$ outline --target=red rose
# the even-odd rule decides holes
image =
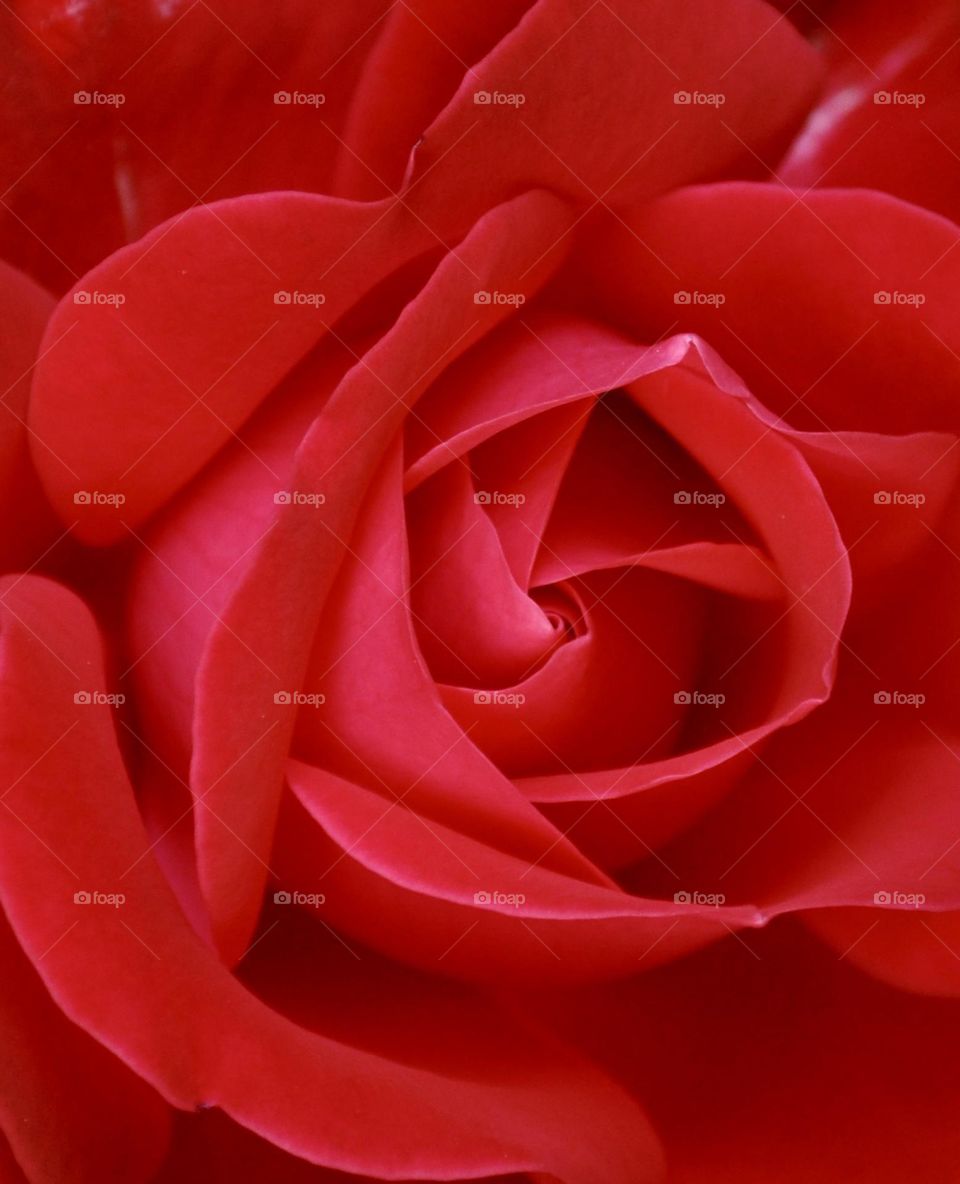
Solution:
[[[951,1180],[956,1168],[954,998],[960,990],[956,782],[960,532],[952,514],[960,470],[953,152],[960,126],[947,65],[960,33],[947,5],[819,4],[779,13],[759,0],[499,3],[467,11],[438,2],[229,9],[203,1],[135,10],[25,4],[7,13],[11,86],[2,298],[10,333],[0,484],[15,512],[2,555],[0,892],[6,915],[4,1179],[46,1181],[554,1179],[576,1184]]]

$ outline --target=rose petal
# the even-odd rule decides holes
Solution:
[[[244,580],[210,638],[199,673],[195,748],[191,784],[210,806],[196,817],[200,879],[222,949],[230,959],[240,954],[249,940],[261,893],[294,713],[274,698],[300,689],[307,660],[303,639],[312,635],[371,478],[407,413],[439,365],[458,355],[497,324],[504,312],[499,306],[478,308],[472,296],[479,287],[511,289],[521,272],[531,272],[526,282],[535,291],[558,263],[552,248],[572,214],[545,194],[530,194],[506,205],[481,220],[458,250],[444,259],[419,296],[409,303],[392,329],[345,378],[302,443],[294,473],[297,491],[322,493],[329,499],[321,505],[281,507],[276,527],[257,547]]]
[[[703,656],[706,604],[699,587],[638,567],[597,573],[565,586],[582,598],[582,634],[560,644],[541,667],[506,685],[499,696],[481,692],[479,703],[473,687],[442,686],[444,705],[497,767],[513,777],[614,767],[667,756],[677,748],[683,712],[675,697],[676,689],[695,683]]]
[[[19,947],[5,920],[0,925],[4,978],[0,999],[0,1024],[3,1030],[5,1072],[0,1090],[0,1123],[12,1152],[31,1184],[84,1184],[93,1179],[121,1184],[150,1181],[167,1148],[169,1133],[168,1106],[109,1052],[65,1019]],[[83,923],[83,908],[73,906],[73,920],[64,908],[64,941],[73,927]],[[16,787],[9,802],[4,802],[12,826],[18,825]]]
[[[402,801],[301,762],[289,762],[287,779],[301,806],[285,809],[278,852],[280,882],[325,893],[324,913],[337,928],[402,963],[487,984],[567,984],[619,976],[669,960],[754,923],[756,913],[748,907],[729,908],[677,899],[640,898],[605,884],[590,883],[550,868],[550,860],[521,857],[479,841],[427,816]]]
[[[895,987],[928,995],[956,998],[960,993],[960,912],[928,913],[919,905],[904,909],[894,903],[888,913],[880,909],[835,908],[800,914],[808,927],[853,965],[878,979]],[[886,891],[892,902],[898,899]]]
[[[392,7],[382,24],[378,24],[376,42],[366,62],[364,72],[351,97],[350,112],[332,192],[359,200],[374,200],[400,188],[411,151],[423,131],[455,92],[464,74],[471,75],[470,66],[494,48],[530,6],[532,0],[494,0],[467,8],[451,7],[446,0],[413,0]]]
[[[388,5],[382,0],[316,6],[301,0],[281,0],[269,9],[245,0],[135,4],[118,11],[108,0],[91,0],[81,5],[30,0],[0,16],[10,100],[0,114],[5,149],[3,162],[4,217],[0,223],[0,250],[59,294],[111,253],[197,202],[272,190],[329,191],[348,103]],[[322,94],[322,105],[274,102],[275,93]]]
[[[955,65],[950,56],[960,34],[956,8],[949,0],[926,0],[906,7],[892,0],[838,4],[829,21],[829,33],[823,41],[831,62],[825,94],[777,171],[784,183],[802,190],[815,185],[871,188],[889,193],[957,220],[960,215],[960,187],[957,183],[956,156],[960,126],[960,108],[955,85]]]
[[[954,314],[960,254],[954,250],[960,231],[944,219],[879,193],[836,190],[795,193],[774,185],[735,183],[684,189],[649,204],[631,218],[631,227],[647,245],[641,249],[623,228],[615,228],[610,241],[590,243],[590,259],[619,259],[597,276],[597,297],[631,333],[650,335],[673,330],[680,315],[683,328],[701,333],[736,371],[759,400],[797,428],[813,432],[841,430],[900,433],[936,430],[958,431],[956,384],[960,339]]]
[[[541,186],[568,195],[587,208],[606,201],[615,209],[716,172],[788,130],[810,99],[818,71],[817,57],[796,31],[764,4],[741,0],[725,5],[723,18],[703,37],[703,7],[694,0],[652,0],[640,9],[622,0],[597,5],[584,0],[541,0],[464,79],[454,98],[426,132],[413,157],[407,194],[428,223],[440,229],[454,216],[473,216],[518,190]],[[722,95],[723,106],[676,101],[677,92]],[[459,199],[454,212],[448,198],[454,175]]]
[[[175,1143],[155,1184],[229,1184],[243,1177],[268,1179],[276,1184],[371,1184],[375,1178],[343,1173],[311,1164],[280,1149],[232,1121],[214,1108],[189,1115],[178,1115]],[[477,1184],[529,1184],[532,1177],[525,1175],[485,1179]]]
[[[901,1184],[902,1180],[949,1181],[960,1153],[960,1140],[955,1119],[960,1084],[955,1003],[904,995],[867,979],[832,952],[819,948],[794,925],[780,925],[746,937],[749,949],[734,939],[683,961],[627,982],[567,996],[556,1008],[558,1029],[603,1063],[644,1099],[665,1141],[670,1178],[680,1184],[806,1184],[813,1180],[841,1184],[858,1178],[881,1184]],[[539,998],[532,1003],[538,1016],[550,1015],[552,1001]]]
[[[351,538],[350,553],[330,594],[303,688],[320,698],[320,705],[300,710],[295,749],[302,757],[364,784],[372,783],[388,802],[401,792],[410,808],[434,821],[469,834],[473,839],[531,862],[545,859],[547,866],[595,883],[607,879],[575,850],[477,749],[470,738],[444,708],[439,690],[419,654],[405,603],[407,547],[403,525],[399,456],[395,453],[379,472],[361,522]]]
[[[795,433],[790,436],[815,471],[849,548],[855,586],[862,597],[871,597],[884,587],[880,581],[892,566],[906,564],[927,544],[948,510],[960,470],[959,437],[945,433],[922,433],[899,437],[844,432],[840,433]]]
[[[691,452],[715,482],[720,480],[770,555],[790,603],[752,635],[730,629],[730,658],[717,666],[718,686],[677,689],[717,692],[724,677],[735,676],[724,689],[733,704],[743,708],[735,724],[710,743],[664,760],[595,773],[524,779],[523,787],[536,801],[585,801],[601,796],[617,814],[625,800],[619,824],[611,826],[605,814],[591,816],[592,830],[600,821],[608,833],[576,835],[593,852],[615,842],[623,857],[624,832],[639,832],[642,845],[655,845],[690,822],[706,802],[711,804],[732,785],[737,767],[724,776],[717,767],[745,752],[783,726],[804,716],[828,696],[850,596],[849,564],[837,528],[813,474],[792,444],[775,430],[775,423],[708,347],[689,338],[675,338],[653,348],[622,378],[640,405]],[[791,656],[786,669],[762,647],[779,626],[786,634],[786,652]],[[771,695],[758,695],[756,674],[747,675],[744,659],[756,661]],[[679,781],[672,799],[648,790]],[[568,809],[555,816],[560,826],[577,825]],[[802,508],[804,530],[785,528]],[[699,777],[707,778],[699,793],[690,793],[691,782]]]
[[[77,526],[77,536],[94,543],[111,542],[125,536],[124,521],[135,526],[187,482],[236,431],[263,398],[369,287],[428,246],[421,230],[390,205],[358,205],[333,199],[291,193],[235,199],[191,210],[102,262],[61,302],[50,321],[34,381],[30,424],[50,450],[34,448],[34,458],[46,489],[61,515],[73,514],[76,489],[124,496],[122,504],[87,504]],[[296,303],[298,292],[323,304]],[[97,303],[98,298],[120,300],[124,303]]]
[[[77,703],[74,697],[81,685],[103,693],[103,676],[94,622],[74,596],[43,579],[27,577],[5,586],[2,652],[3,734],[0,748],[11,808],[0,816],[0,889],[13,930],[62,1010],[180,1108],[214,1104],[243,1125],[303,1159],[359,1174],[440,1179],[515,1171],[544,1171],[572,1184],[589,1184],[600,1165],[605,1179],[622,1184],[659,1179],[658,1153],[639,1110],[620,1090],[578,1060],[516,1027],[506,1063],[497,1059],[455,1078],[411,1057],[399,1058],[364,1046],[362,1031],[329,1030],[318,1015],[318,1031],[307,1030],[261,1002],[231,976],[189,928],[155,864],[123,769],[106,705]],[[120,908],[90,903],[84,913],[83,932],[65,933],[75,919],[74,891],[81,887],[126,896]],[[382,1120],[371,1128],[371,1112]]]
[[[588,424],[594,399],[581,399],[571,404],[546,411],[497,436],[471,453],[471,462],[480,491],[487,493],[486,512],[495,525],[507,561],[521,584],[529,588],[533,568],[543,535],[572,456]]]
[[[31,461],[27,421],[30,380],[35,365],[43,332],[54,306],[52,298],[27,277],[4,264],[0,264],[0,315],[7,330],[0,345],[0,496],[4,505],[17,506],[16,520],[9,519],[0,541],[0,566],[7,570],[27,566],[48,549],[61,533],[43,494]],[[45,442],[37,440],[38,447],[45,448]]]
[[[438,681],[482,687],[508,686],[541,663],[556,645],[556,632],[543,609],[532,600],[509,567],[496,529],[484,505],[476,503],[473,476],[464,465],[450,464],[408,498],[407,523],[399,522],[401,531],[409,530],[411,561],[410,605],[422,652]]]
[[[876,681],[851,658],[849,675],[835,692],[828,707],[779,737],[764,750],[759,764],[713,815],[708,828],[697,828],[663,853],[681,878],[696,875],[704,891],[724,891],[730,901],[749,900],[769,916],[793,910],[842,906],[874,908],[876,893],[922,893],[924,908],[940,913],[960,908],[956,874],[957,815],[954,790],[958,760],[955,736],[936,720],[929,724],[924,706],[874,703]],[[634,890],[651,891],[654,886],[641,876]]]

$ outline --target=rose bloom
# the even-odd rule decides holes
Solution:
[[[567,1184],[950,1184],[960,1178],[960,718],[960,529],[955,510],[960,461],[960,15],[947,2],[702,0],[348,0],[228,4],[221,0],[14,0],[3,6],[2,418],[0,485],[7,510],[0,595],[0,895],[4,907],[0,1182],[42,1184],[475,1180]]]

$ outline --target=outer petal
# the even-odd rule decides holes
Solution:
[[[371,286],[427,247],[422,228],[408,221],[395,206],[360,205],[334,199],[288,193],[236,199],[191,210],[100,264],[60,303],[49,325],[33,386],[31,428],[47,447],[33,450],[47,492],[63,517],[75,513],[74,495],[79,489],[91,495],[76,529],[80,538],[101,544],[125,537],[124,522],[136,525],[189,480],[232,435],[264,397]],[[114,495],[98,504],[95,493]]]
[[[465,74],[472,77],[472,64],[492,50],[531,5],[534,0],[492,0],[473,6],[450,5],[449,0],[414,0],[393,6],[376,31],[377,38],[352,99],[333,192],[356,199],[380,198],[400,188],[410,153],[423,131],[451,97]]]
[[[147,1184],[166,1151],[169,1134],[168,1108],[161,1098],[95,1041],[64,1018],[3,919],[0,923],[3,981],[0,991],[0,1021],[4,1052],[0,1088],[0,1125],[12,1152],[31,1184],[86,1184],[94,1180],[120,1184]],[[15,788],[3,805],[10,824],[19,826]],[[73,921],[66,912],[65,922],[71,929],[83,922],[83,907],[73,906]]]
[[[0,818],[0,888],[13,929],[61,1008],[181,1108],[215,1103],[238,1122],[309,1161],[389,1179],[475,1177],[506,1171],[543,1171],[571,1184],[593,1184],[599,1171],[612,1184],[632,1184],[658,1178],[659,1157],[641,1113],[625,1095],[582,1062],[524,1032],[503,1013],[495,1021],[483,999],[466,1002],[467,1016],[488,1026],[499,1051],[494,1056],[451,1063],[443,1046],[369,1047],[364,1016],[383,1016],[382,999],[370,1010],[356,997],[357,1011],[286,1018],[234,979],[191,931],[152,859],[118,752],[107,706],[75,703],[80,686],[104,691],[93,621],[73,596],[48,582],[29,577],[6,587],[2,640],[3,770],[19,815]],[[82,932],[67,932],[75,920],[74,892],[84,883],[90,891],[125,894],[119,909],[92,904],[85,910]],[[455,1027],[458,1001],[447,1004]]]
[[[956,1114],[960,1093],[958,1004],[907,996],[866,978],[833,952],[820,949],[793,924],[747,936],[749,948],[734,940],[632,981],[566,998],[557,1005],[561,1029],[604,1063],[647,1102],[665,1141],[670,1180],[679,1184],[846,1184],[853,1180],[898,1184],[907,1179],[939,1184],[953,1179],[960,1152]],[[541,1016],[553,1009],[542,997],[533,1004]]]
[[[3,140],[0,252],[59,293],[109,254],[196,203],[269,190],[328,192],[349,100],[388,6],[385,0],[355,0],[348,4],[313,4],[305,0],[281,0],[267,8],[253,0],[132,0],[119,8],[108,0],[25,0],[0,15],[6,100],[0,118]],[[321,105],[275,102],[276,93],[322,95]]]
[[[570,195],[584,209],[603,201],[616,209],[698,178],[712,175],[745,156],[745,145],[761,149],[798,119],[811,95],[817,75],[816,55],[789,24],[756,0],[732,0],[719,11],[705,0],[649,0],[639,8],[625,0],[540,0],[510,34],[465,77],[454,99],[425,133],[414,155],[407,192],[426,221],[440,229],[454,217],[473,216],[517,191],[540,186]],[[723,106],[686,101],[692,94],[721,95]],[[449,200],[452,184],[458,193],[456,206]]]
[[[372,1184],[373,1179],[313,1165],[282,1150],[228,1119],[219,1110],[206,1110],[190,1115],[179,1115],[174,1144],[161,1172],[152,1184],[233,1184],[247,1180],[268,1181],[272,1184]],[[529,1184],[534,1177],[513,1175],[482,1181],[478,1184]]]
[[[805,195],[772,185],[734,183],[681,190],[642,208],[630,221],[647,246],[641,248],[623,228],[613,228],[612,238],[591,244],[588,267],[598,259],[618,258],[618,265],[597,275],[597,298],[634,333],[658,334],[679,325],[702,334],[736,370],[759,399],[795,426],[810,431],[864,430],[900,433],[957,429],[960,418],[956,393],[960,339],[955,312],[960,260],[960,229],[943,219],[876,192],[819,190]]]
[[[960,998],[960,911],[932,914],[922,907],[896,908],[891,909],[865,908],[846,908],[828,909],[802,914],[805,923],[843,958],[881,981],[903,989],[927,995]],[[885,889],[880,891],[893,903],[898,898]]]
[[[938,914],[947,914],[945,936],[953,926],[948,915],[960,909],[957,868],[960,825],[955,792],[958,758],[955,723],[947,728],[937,717],[944,705],[886,702],[892,692],[874,690],[890,684],[875,679],[850,656],[848,671],[827,707],[764,749],[758,765],[708,821],[665,850],[662,857],[684,878],[696,877],[703,892],[723,892],[730,903],[749,899],[767,917],[791,911],[845,907],[871,911],[849,943],[894,911],[924,909],[926,922],[936,928]],[[901,971],[895,942],[884,948],[882,926],[872,952],[868,942],[862,960],[891,981],[921,984],[907,964]],[[927,989],[954,990],[957,981],[955,959],[942,960],[934,939],[916,926],[913,936],[921,937],[930,954],[938,954]],[[653,892],[663,876],[649,864],[633,883],[635,891]],[[913,694],[924,682],[900,682],[902,695]],[[877,955],[886,947],[893,954],[888,968]],[[844,918],[835,933],[846,934],[852,925]],[[850,635],[856,656],[863,653],[856,634]],[[821,927],[827,933],[833,929],[829,912]]]

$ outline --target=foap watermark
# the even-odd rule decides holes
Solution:
[[[683,306],[703,306],[720,307],[726,303],[726,294],[718,292],[709,292],[678,290],[673,293],[673,304]]]
[[[274,105],[281,106],[304,106],[317,108],[326,104],[326,94],[319,92],[305,92],[297,90],[289,91],[282,90],[274,93],[273,98]]]
[[[873,498],[874,504],[882,506],[901,506],[920,507],[926,503],[926,495],[920,492],[900,491],[883,491],[874,491]]]
[[[688,505],[719,507],[726,503],[726,495],[721,492],[710,492],[695,490],[679,490],[674,493],[673,500],[674,504],[679,506]]]
[[[302,306],[319,307],[325,304],[327,296],[323,293],[282,290],[273,292],[273,304],[280,306]]]
[[[489,905],[508,906],[516,908],[522,907],[526,902],[526,894],[518,893],[507,893],[500,891],[493,891],[481,890],[474,893],[474,903],[478,905]]]
[[[122,893],[107,893],[99,891],[78,891],[73,894],[73,902],[77,905],[97,905],[118,908],[126,903],[126,895]]]
[[[317,908],[326,903],[325,893],[307,893],[290,890],[279,890],[273,893],[274,904],[283,905],[298,905]]]
[[[497,90],[490,91],[484,90],[474,91],[473,100],[474,104],[480,106],[506,106],[518,108],[526,104],[526,95],[521,92],[504,92]]]
[[[326,697],[321,693],[308,693],[297,691],[277,691],[273,697],[274,704],[284,706],[308,706],[316,708],[322,706],[326,701]]]
[[[673,94],[673,104],[681,106],[710,106],[718,108],[724,105],[728,99],[723,92],[710,92],[678,90]]]
[[[526,697],[523,693],[492,690],[482,691],[478,690],[474,694],[473,700],[475,704],[487,706],[491,705],[521,707],[526,701]]]
[[[110,106],[118,108],[126,103],[126,94],[119,92],[81,91],[74,92],[73,99],[74,106]]]
[[[316,509],[326,503],[326,497],[324,493],[293,490],[284,490],[274,492],[273,500],[276,505],[308,506]]]
[[[873,304],[880,306],[907,306],[919,308],[926,303],[926,294],[919,292],[902,292],[898,290],[879,290],[873,293]]]
[[[474,494],[474,502],[478,505],[492,505],[518,507],[524,505],[526,501],[526,495],[517,492],[495,491],[479,491]]]
[[[73,304],[80,306],[105,306],[120,307],[126,303],[126,294],[119,292],[104,292],[97,290],[79,290],[73,293]]]
[[[525,303],[527,298],[525,293],[479,290],[474,293],[473,300],[474,304],[484,306],[501,305],[519,307]]]
[[[96,705],[119,706],[125,703],[127,696],[123,693],[109,693],[98,691],[76,691],[73,696],[74,705]]]
[[[83,506],[105,506],[120,507],[126,503],[126,495],[120,492],[92,491],[80,490],[73,493],[73,504]]]
[[[890,91],[884,90],[874,91],[873,100],[874,105],[891,106],[912,106],[918,108],[926,104],[926,95],[921,92],[905,92],[897,90]]]
[[[682,890],[675,893],[673,897],[674,903],[688,905],[718,907],[724,905],[727,897],[722,893],[707,893],[696,891],[688,891]]]
[[[926,895],[922,893],[910,893],[899,891],[880,890],[873,894],[873,904],[881,906],[890,906],[902,908],[907,907],[919,908],[926,903]]]
[[[674,693],[673,700],[676,705],[684,705],[720,707],[727,701],[724,693],[712,693],[695,690],[693,691],[678,691]]]
[[[875,692],[873,696],[874,705],[893,706],[909,706],[917,708],[926,703],[926,695],[918,692],[907,692],[896,690]]]

